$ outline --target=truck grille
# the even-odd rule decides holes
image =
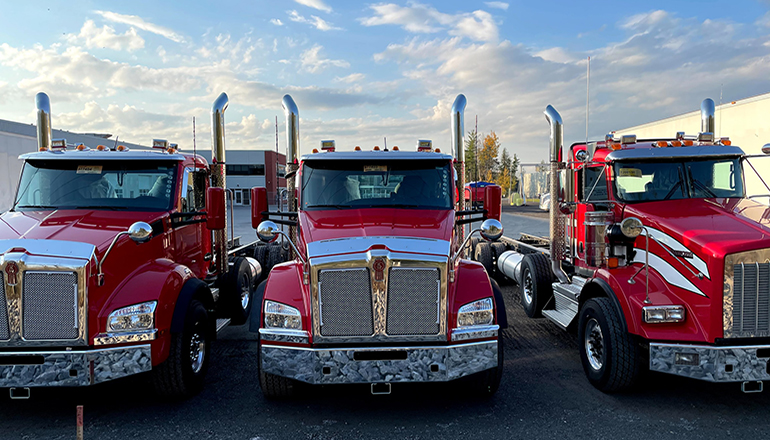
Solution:
[[[355,269],[324,270],[319,273],[318,292],[322,336],[371,336],[374,332],[372,301],[372,293],[368,268],[357,268]]]
[[[732,328],[727,331],[730,337],[749,337],[770,335],[770,262],[763,263],[740,263],[734,265],[733,292]]]
[[[4,276],[0,274],[0,340],[8,340],[10,336],[9,331],[8,319],[7,306],[7,301],[5,293],[5,287]]]
[[[433,335],[438,334],[439,330],[440,272],[434,268],[429,269],[391,268],[388,282],[387,319],[387,334],[392,335]]]
[[[29,340],[73,340],[78,338],[77,287],[77,275],[72,272],[58,272],[26,271],[23,277],[22,307],[23,323],[23,338]]]

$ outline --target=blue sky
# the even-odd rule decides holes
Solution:
[[[329,0],[280,1],[162,2],[5,2],[0,30],[0,118],[33,123],[33,95],[44,90],[52,97],[53,126],[79,132],[108,132],[127,141],[147,144],[152,138],[165,138],[191,148],[191,118],[197,117],[198,147],[209,148],[209,108],[217,94],[226,90],[232,102],[226,116],[229,148],[275,148],[275,115],[279,116],[280,150],[285,149],[280,98],[290,92],[299,106],[302,153],[317,147],[321,139],[336,139],[339,149],[379,146],[386,135],[389,145],[413,146],[418,138],[431,138],[439,148],[449,146],[449,108],[458,92],[467,95],[466,132],[478,114],[480,132],[497,131],[503,146],[529,163],[546,158],[548,129],[541,111],[552,103],[565,119],[565,142],[585,138],[586,57],[591,56],[591,137],[601,137],[603,133],[697,109],[705,96],[729,101],[770,92],[770,2],[756,0],[635,2],[513,1],[473,2],[445,1],[345,2]]]

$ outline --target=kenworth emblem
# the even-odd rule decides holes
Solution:
[[[7,277],[7,284],[10,286],[15,286],[17,283],[17,276],[19,269],[15,262],[8,262],[6,265],[5,270]]]
[[[384,281],[384,271],[386,267],[386,265],[383,259],[379,258],[374,261],[374,262],[372,266],[375,272],[375,281]]]

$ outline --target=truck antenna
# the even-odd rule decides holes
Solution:
[[[193,158],[195,163],[197,164],[197,156],[196,135],[196,123],[194,115],[192,118],[193,138],[193,150],[194,156]]]
[[[384,138],[384,151],[388,151],[387,146],[387,141],[385,136]]]
[[[114,151],[118,150],[117,149],[117,147],[119,136],[120,135],[116,136],[115,140],[115,144],[113,150]]]
[[[590,82],[590,55],[587,60],[587,81],[586,104],[586,137],[585,142],[587,147],[588,142],[589,130],[589,112]]]

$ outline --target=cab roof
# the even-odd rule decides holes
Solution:
[[[169,154],[161,151],[141,150],[117,151],[109,151],[87,150],[83,151],[71,150],[65,151],[47,151],[27,153],[19,156],[19,159],[28,160],[32,159],[37,160],[75,160],[98,161],[125,160],[153,160],[176,161],[182,161],[193,158],[192,154],[177,153]],[[197,160],[206,160],[199,156]]]
[[[388,160],[453,160],[452,156],[448,154],[432,152],[405,151],[399,150],[395,151],[391,150],[387,151],[345,151],[323,152],[302,155],[301,161],[312,160],[361,160],[365,161]]]

